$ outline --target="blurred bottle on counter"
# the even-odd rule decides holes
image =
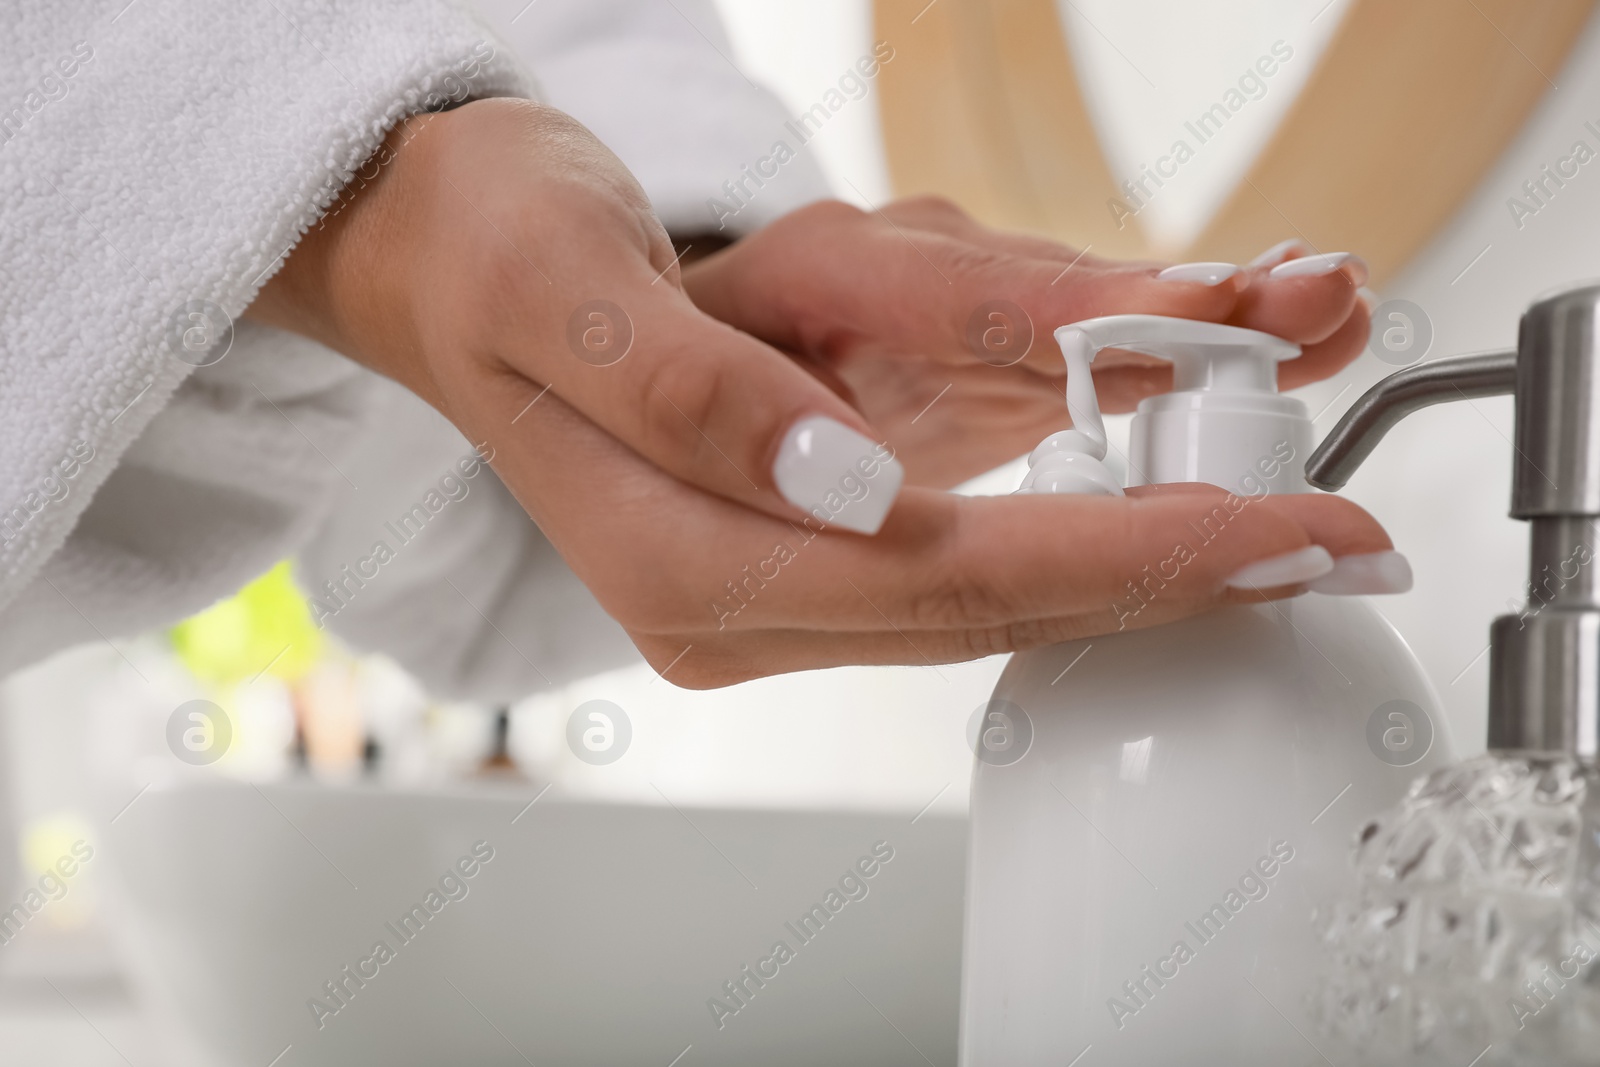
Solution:
[[[385,656],[353,654],[317,627],[287,563],[282,563],[237,593],[170,629],[171,648],[180,662],[231,720],[230,748],[215,764],[218,771],[252,779],[275,778],[299,772],[332,784],[367,780],[394,787],[423,788],[473,776],[522,777],[509,747],[510,711],[473,704],[433,701],[412,676]]]

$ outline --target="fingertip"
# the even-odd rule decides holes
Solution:
[[[1350,555],[1391,551],[1394,545],[1386,530],[1366,509],[1346,498],[1331,493],[1312,492],[1274,495],[1265,499],[1271,509],[1299,524],[1310,540],[1327,548],[1335,558]]]
[[[1224,491],[1211,483],[1199,482],[1170,482],[1129,487],[1127,492],[1130,497],[1156,499],[1167,497],[1213,495]]]
[[[1096,315],[1147,314],[1221,322],[1234,315],[1242,294],[1251,285],[1248,273],[1233,263],[1205,261],[1108,272],[1101,276]]]
[[[1334,557],[1321,545],[1314,544],[1249,563],[1226,578],[1223,583],[1226,588],[1256,591],[1301,585],[1327,575],[1335,568]]]
[[[1265,250],[1246,265],[1250,271],[1269,270],[1289,259],[1306,255],[1313,250],[1302,238],[1294,237],[1279,242]]]
[[[1330,573],[1310,583],[1310,591],[1333,595],[1394,595],[1410,591],[1414,584],[1414,574],[1408,559],[1401,552],[1391,551],[1353,554],[1340,557]]]
[[[1331,334],[1320,341],[1302,345],[1302,355],[1279,365],[1279,388],[1284,391],[1331,377],[1359,357],[1366,347],[1370,331],[1370,313],[1358,303],[1338,328]]]
[[[1328,338],[1344,324],[1360,301],[1353,278],[1339,270],[1319,274],[1266,276],[1242,293],[1235,322],[1239,325],[1273,334],[1303,345],[1315,344]]]
[[[1054,347],[1037,343],[1047,333],[1043,324],[1054,326],[1101,317],[1131,314],[1155,315],[1215,322],[1227,321],[1239,306],[1240,295],[1249,284],[1247,273],[1233,263],[1198,262],[1172,265],[1128,264],[1097,270],[1073,269],[1073,285],[1059,284],[1066,272],[1040,273],[1038,283],[1018,298],[1034,332],[1034,343],[1026,356],[1034,367],[1060,366]]]
[[[826,414],[810,413],[794,421],[783,434],[771,467],[771,478],[780,495],[796,509],[826,526],[833,525],[872,537],[881,529],[905,481],[904,468],[888,446]]]
[[[1218,286],[1242,274],[1241,269],[1235,264],[1216,261],[1204,261],[1176,264],[1160,270],[1154,276],[1159,281],[1195,283],[1211,287]]]
[[[1370,272],[1365,260],[1355,254],[1347,252],[1329,252],[1290,258],[1267,271],[1268,281],[1277,281],[1292,278],[1320,277],[1340,273],[1354,290],[1366,284]]]

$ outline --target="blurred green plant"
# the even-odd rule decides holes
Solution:
[[[291,685],[309,672],[322,658],[328,646],[325,636],[313,621],[304,596],[294,582],[289,562],[285,560],[231,596],[172,627],[169,634],[175,654],[198,679],[220,687],[233,687],[266,672]]]

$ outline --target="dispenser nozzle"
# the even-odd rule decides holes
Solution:
[[[1339,489],[1390,427],[1411,411],[1440,401],[1508,393],[1516,397],[1511,516],[1530,521],[1529,604],[1523,612],[1499,617],[1491,628],[1488,748],[1499,751],[1561,753],[1593,761],[1600,754],[1600,580],[1591,564],[1600,556],[1600,283],[1590,283],[1541,297],[1522,316],[1517,350],[1437,361],[1401,371],[1382,381],[1359,400],[1312,456],[1307,477],[1320,488]]]
[[[1065,388],[1066,400],[1073,427],[1050,435],[1029,455],[1029,470],[1018,490],[1022,493],[1073,493],[1093,495],[1124,495],[1120,481],[1104,464],[1108,443],[1092,377],[1091,364],[1098,349],[1086,331],[1074,325],[1059,328],[1054,334],[1063,354],[1067,375]]]
[[[1065,397],[1073,428],[1084,438],[1079,445],[1080,450],[1098,460],[1105,459],[1108,443],[1091,370],[1092,362],[1099,349],[1088,332],[1075,324],[1056,329],[1055,337],[1062,352],[1066,371]]]
[[[1427,406],[1452,400],[1510,394],[1515,387],[1517,352],[1513,350],[1481,355],[1443,359],[1407,368],[1379,381],[1348,410],[1313,453],[1306,465],[1306,480],[1316,488],[1328,491],[1341,490],[1390,429],[1408,414]]]

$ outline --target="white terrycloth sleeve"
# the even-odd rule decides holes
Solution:
[[[476,449],[449,422],[408,390],[379,378],[372,393],[372,432],[339,463],[358,492],[345,485],[330,516],[300,553],[297,572],[319,621],[357,647],[384,651],[417,675],[435,694],[505,704],[547,686],[557,686],[639,658],[628,636],[601,608],[494,474],[475,459]],[[515,443],[515,425],[497,447]],[[538,418],[537,406],[523,417]]]
[[[239,5],[187,0],[53,0],[51,4],[3,3],[6,32],[0,35],[0,536],[0,674],[74,642],[132,634],[190,613],[233,590],[309,538],[347,484],[337,465],[366,436],[377,379],[314,344],[241,323],[222,362],[195,373],[172,330],[197,305],[214,325],[239,316],[297,239],[403,116],[470,96],[530,94],[519,68],[466,11],[447,0],[273,0]]]

